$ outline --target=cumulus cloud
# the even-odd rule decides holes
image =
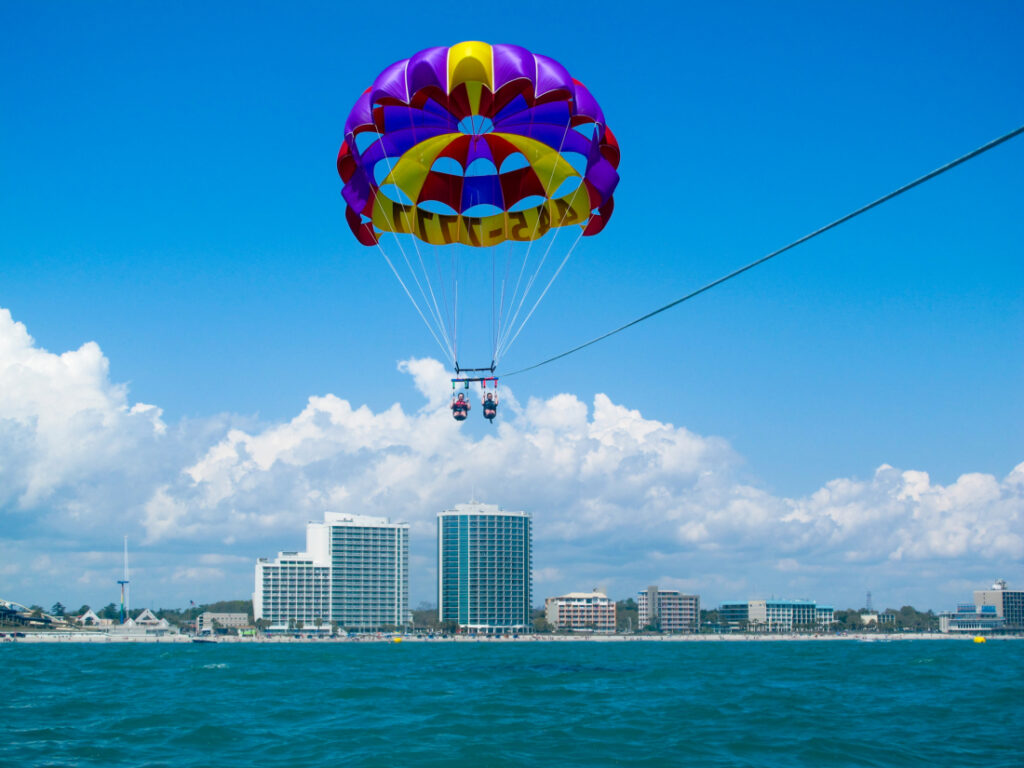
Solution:
[[[143,441],[157,441],[167,432],[160,409],[146,404],[128,404],[126,387],[109,382],[107,361],[97,344],[88,341],[77,350],[54,354],[37,347],[23,324],[15,322],[7,309],[0,310],[0,446],[4,446],[0,468],[0,504],[32,509],[46,503],[62,488],[87,481],[100,471],[122,462]]]
[[[732,591],[722,597],[744,597],[776,578],[780,589],[823,590],[854,573],[904,574],[940,563],[958,563],[965,568],[1024,560],[1024,463],[1004,478],[967,473],[949,485],[935,484],[925,471],[904,471],[882,464],[870,479],[838,478],[800,498],[776,497],[741,477],[742,461],[725,440],[651,418],[600,393],[587,403],[570,392],[521,404],[509,387],[502,391],[501,419],[485,431],[452,421],[448,408],[449,378],[441,362],[414,358],[398,364],[421,397],[411,410],[398,403],[377,412],[333,394],[310,397],[301,412],[284,423],[243,427],[221,418],[188,427],[165,424],[158,407],[130,403],[126,387],[110,382],[108,363],[95,343],[58,355],[39,348],[22,325],[0,309],[0,508],[8,544],[34,533],[68,550],[83,532],[119,522],[152,553],[178,559],[160,572],[168,585],[233,584],[250,591],[252,558],[302,544],[304,522],[320,518],[325,510],[384,515],[412,524],[414,598],[430,595],[435,513],[471,497],[534,513],[538,588],[576,590],[601,582],[621,596],[659,578],[665,586]],[[0,571],[13,579],[32,571],[27,560],[24,567]],[[210,542],[221,542],[225,552],[210,552]]]

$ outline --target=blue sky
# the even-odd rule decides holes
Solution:
[[[87,602],[108,602],[102,553],[117,552],[121,529],[140,539],[140,568],[152,558],[152,600],[215,599],[212,570],[244,594],[252,558],[301,545],[301,523],[317,514],[313,504],[277,519],[298,485],[327,495],[332,480],[307,468],[247,502],[226,496],[201,513],[180,484],[183,470],[203,463],[234,427],[257,439],[295,422],[314,396],[332,395],[379,416],[396,402],[410,419],[434,401],[397,362],[438,356],[436,348],[378,254],[355,243],[347,228],[334,164],[346,115],[359,94],[385,65],[426,47],[473,39],[516,43],[558,59],[596,95],[623,149],[615,214],[606,231],[582,245],[505,361],[508,370],[538,361],[659,306],[1024,122],[1023,9],[1018,3],[935,3],[648,4],[643,6],[518,3],[513,9],[396,3],[364,16],[337,4],[91,5],[3,4],[0,74],[5,116],[0,122],[0,305],[34,339],[16,347],[42,361],[94,341],[101,352],[86,362],[91,375],[51,386],[72,398],[94,387],[116,414],[142,402],[161,408],[165,442],[81,468],[42,433],[44,399],[9,364],[0,417],[12,425],[0,475],[1,554],[0,596],[41,602],[72,593]],[[1019,139],[695,301],[576,355],[507,382],[524,409],[543,410],[565,393],[597,415],[596,397],[698,438],[728,469],[723,488],[749,488],[800,507],[835,480],[877,486],[879,466],[928,473],[932,486],[951,489],[965,473],[991,476],[999,486],[1007,536],[1022,536],[1021,500],[1008,478],[1024,458],[1024,139]],[[684,534],[669,568],[647,567],[659,537],[639,535],[620,553],[543,538],[543,507],[570,499],[563,484],[546,496],[501,498],[485,479],[478,494],[503,505],[532,505],[554,575],[537,590],[580,588],[600,579],[621,595],[659,577],[687,581],[713,599],[735,599],[762,582],[750,557],[710,532],[700,545],[726,547],[746,582],[700,582],[702,563]],[[994,562],[980,548],[929,553],[890,597],[940,607],[965,596],[964,585],[1000,576],[1021,582],[1021,552],[1010,542]],[[192,534],[155,533],[141,523],[163,487],[188,521],[239,510],[263,533],[224,543],[196,522]],[[359,448],[359,454],[432,456],[457,470],[469,454],[492,450],[484,476],[501,475],[510,447],[474,418],[438,455],[410,445]],[[854,574],[819,573],[772,588],[850,604],[868,589],[884,602],[886,571],[868,560]],[[31,564],[54,548],[99,563],[96,578],[72,589]],[[466,500],[459,484],[416,496],[423,508],[390,510],[427,525],[434,506]],[[98,492],[124,501],[97,516],[115,530],[75,526]],[[175,580],[171,561],[203,551],[192,581]],[[509,413],[508,428],[540,441],[546,426]],[[30,490],[28,454],[51,474],[45,493]],[[812,563],[816,543],[771,557],[770,562]],[[427,546],[413,590],[414,598],[431,598]],[[151,452],[147,471],[124,469],[125,457]],[[580,524],[586,513],[568,505],[558,525]],[[685,511],[696,490],[686,483],[672,491]],[[103,445],[133,445],[115,424]],[[952,579],[945,588],[922,575],[929,568]],[[647,505],[642,488],[621,509]],[[589,521],[602,532],[623,523]]]

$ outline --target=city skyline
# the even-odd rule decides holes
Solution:
[[[303,546],[298,530],[327,511],[409,521],[411,605],[433,600],[435,515],[474,496],[534,515],[535,595],[599,588],[623,598],[648,584],[700,595],[709,605],[753,593],[857,606],[870,589],[878,605],[909,604],[941,611],[992,578],[1024,583],[1024,189],[1024,138],[1018,138],[683,306],[552,365],[499,381],[501,412],[492,426],[475,411],[460,428],[447,410],[451,376],[380,254],[355,242],[345,220],[336,160],[352,104],[381,69],[428,46],[475,39],[519,44],[564,63],[600,103],[622,151],[614,218],[569,261],[497,374],[534,363],[650,311],[1024,123],[1019,4],[890,4],[684,6],[666,24],[656,7],[619,19],[526,3],[514,18],[498,7],[426,18],[417,5],[399,2],[387,39],[336,40],[347,12],[330,6],[181,8],[6,5],[0,15],[12,38],[0,53],[7,111],[0,151],[0,544],[0,596],[21,601],[104,604],[116,598],[123,535],[132,546],[132,605],[157,607],[248,595],[256,557]],[[628,39],[643,55],[622,55]]]
[[[411,606],[408,601],[408,523],[392,522],[387,518],[341,513],[325,512],[323,522],[307,521],[305,550],[281,550],[274,559],[260,556],[256,560],[256,588],[251,595],[254,617],[266,619],[279,630],[282,622],[276,617],[268,616],[263,607],[265,570],[300,566],[310,571],[302,598],[308,603],[306,612],[292,613],[310,625],[320,618],[326,623],[334,620],[332,613],[336,599],[332,594],[331,567],[343,564],[352,565],[344,554],[332,554],[337,544],[337,532],[332,533],[332,525],[350,527],[358,531],[367,526],[389,530],[400,535],[400,559],[399,573],[404,574],[402,587],[397,593],[408,612]],[[695,615],[704,610],[718,610],[747,603],[808,604],[822,608],[821,602],[804,595],[796,598],[753,590],[746,599],[737,600],[735,595],[719,599],[713,608],[700,609],[700,588],[694,589],[692,595],[681,594],[678,590],[660,590],[657,585],[650,585],[644,590],[633,590],[625,595],[611,598],[613,604],[633,600],[642,614],[649,610],[645,604],[654,590],[678,598],[696,600],[689,612]],[[482,510],[484,514],[523,516],[529,521],[529,513],[509,512],[500,506],[472,500],[437,514],[438,522],[446,516],[467,514],[466,510]],[[595,587],[589,592],[569,592],[563,595],[552,594],[541,596],[534,593],[531,585],[530,590],[534,603],[530,610],[547,610],[549,602],[554,599],[590,597],[594,595],[605,596],[603,591]],[[862,603],[850,602],[844,610],[860,610],[869,613],[882,611],[873,603],[872,592],[868,589]],[[442,582],[436,581],[435,586],[435,602],[421,601],[416,609],[441,610]],[[991,589],[1008,589],[1017,595],[1021,590],[1005,579],[996,577]],[[910,606],[938,614],[948,611],[948,606]],[[886,611],[911,604],[898,599],[886,604]],[[437,538],[439,565],[443,546],[439,528]],[[239,598],[221,596],[211,600],[216,603]],[[530,581],[532,586],[532,554],[528,554]],[[159,607],[154,604],[135,611],[146,611]],[[532,539],[532,520],[528,525],[528,537]],[[112,583],[120,586],[128,582],[118,579]],[[101,600],[91,607],[96,611],[101,606]],[[124,561],[127,561],[127,541],[125,541]],[[975,588],[975,597],[986,592]],[[106,605],[117,607],[118,603],[114,601]],[[824,607],[830,612],[834,609],[830,605]],[[121,601],[122,610],[127,604]],[[158,606],[162,609],[175,606]]]

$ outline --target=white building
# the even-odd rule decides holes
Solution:
[[[74,618],[73,620],[78,624],[84,627],[98,627],[102,626],[104,620],[100,619],[96,613],[92,609],[88,609],[80,616]],[[112,624],[111,620],[106,620],[108,624]]]
[[[819,606],[814,601],[800,600],[753,600],[748,602],[748,616],[749,628],[754,631],[779,632],[792,632],[796,629],[817,628],[824,628],[832,623],[834,610],[829,606]],[[873,621],[877,621],[876,615]]]
[[[675,590],[661,590],[656,586],[651,586],[645,591],[637,593],[638,623],[640,628],[654,626],[664,632],[695,632],[699,630],[700,614],[700,601],[698,595],[687,595]]]
[[[145,609],[133,619],[129,618],[122,624],[116,624],[109,628],[109,633],[117,635],[142,636],[159,636],[180,634],[178,628],[170,624],[166,619],[158,618],[149,609]]]
[[[261,558],[256,564],[255,587],[253,598],[253,608],[255,620],[265,620],[278,627],[300,624],[306,626],[313,626],[330,620],[330,572],[329,557],[324,553],[318,552],[316,556],[307,552],[281,552],[273,562]]]
[[[545,602],[545,618],[554,629],[577,631],[590,631],[606,633],[614,632],[616,627],[616,604],[604,594],[595,590],[589,593],[571,593],[561,596],[547,598]]]
[[[833,606],[819,605],[816,604],[814,614],[816,627],[826,629],[835,623],[834,610]],[[885,616],[889,616],[894,622],[895,618],[893,614],[883,614],[880,618],[881,621]]]
[[[309,629],[328,626],[333,622],[346,630],[372,630],[409,623],[408,596],[408,523],[392,523],[383,518],[327,512],[323,523],[311,522],[307,525],[307,544],[305,552],[281,552],[272,563],[263,557],[256,563],[253,602],[254,618],[265,620],[278,629],[301,626]]]

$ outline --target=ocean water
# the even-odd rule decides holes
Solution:
[[[883,643],[836,642],[562,643],[354,643],[174,645],[0,644],[0,766],[512,766],[531,765],[586,766],[1024,766],[1024,641],[974,643],[924,640]]]

